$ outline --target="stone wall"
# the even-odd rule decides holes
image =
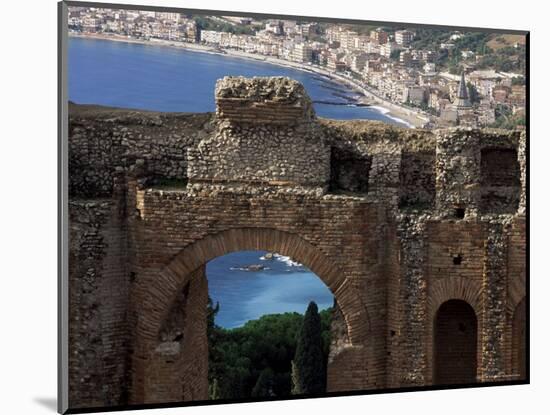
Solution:
[[[451,217],[459,215],[475,215],[479,213],[513,213],[517,212],[521,191],[520,187],[521,175],[519,165],[518,151],[521,138],[519,131],[506,131],[459,129],[439,130],[436,151],[436,208],[439,214],[445,217]]]
[[[163,323],[156,346],[152,354],[147,371],[148,376],[143,379],[145,383],[144,388],[155,397],[154,401],[159,403],[170,402],[178,402],[208,399],[208,381],[204,374],[208,369],[208,343],[206,333],[206,319],[208,291],[204,265],[193,273],[177,297]]]
[[[112,108],[70,104],[69,109],[70,116],[69,129],[69,193],[74,197],[108,197],[112,194],[115,175],[139,166],[145,175],[151,178],[161,178],[166,180],[181,181],[187,178],[187,149],[203,137],[209,135],[213,127],[212,114],[166,114],[151,112],[123,110]]]
[[[291,186],[301,185],[307,187],[324,186],[328,183],[330,171],[330,150],[318,128],[312,121],[314,114],[311,102],[301,84],[286,78],[255,78],[251,79],[226,77],[216,83],[217,124],[215,132],[188,149],[188,175],[190,182],[259,184]]]
[[[126,401],[128,396],[128,368],[130,348],[130,337],[127,324],[127,316],[130,300],[129,292],[130,278],[127,261],[125,222],[119,205],[111,200],[88,200],[72,199],[69,205],[70,225],[69,233],[70,243],[69,272],[69,380],[70,388],[69,403],[71,407],[107,406],[116,405]]]
[[[518,208],[520,196],[520,178],[518,156],[517,152],[515,148],[487,148],[481,150],[481,176],[480,180],[481,190],[480,210],[484,213],[495,213],[499,212],[506,213],[514,213]]]
[[[220,121],[214,134],[201,140],[198,145],[188,148],[187,173],[190,183],[228,183],[252,185],[323,187],[328,183],[330,171],[330,150],[324,143],[323,139],[308,126],[297,127],[266,125],[253,126]]]
[[[303,86],[299,83],[289,78],[281,77],[272,77],[268,78],[262,77],[249,78],[239,77],[226,77],[217,81],[215,90],[216,102],[216,114],[218,119],[240,124],[269,125],[291,126],[297,124],[310,123],[315,117],[313,106]]]
[[[376,255],[354,255],[366,251],[379,252],[375,233],[368,230],[377,223],[378,208],[360,200],[341,202],[331,198],[319,199],[308,196],[280,195],[270,197],[249,195],[245,199],[231,192],[214,194],[206,191],[194,195],[178,189],[145,188],[136,193],[136,200],[140,200],[139,215],[132,221],[131,228],[135,227],[135,265],[136,279],[134,296],[137,325],[133,330],[136,334],[136,353],[132,373],[135,394],[131,398],[133,402],[156,402],[160,396],[148,385],[138,388],[156,366],[151,360],[160,342],[154,338],[162,329],[165,314],[175,301],[174,293],[180,292],[196,268],[216,257],[239,250],[266,250],[287,255],[304,264],[314,271],[331,290],[345,317],[347,335],[351,344],[342,351],[347,358],[335,356],[332,371],[339,374],[357,359],[356,355],[367,356],[362,376],[356,377],[353,384],[346,383],[347,388],[360,389],[384,385],[385,341],[368,340],[368,333],[385,331],[385,319],[376,317],[385,309],[385,289],[383,280],[377,270],[381,259]],[[372,291],[376,296],[367,297],[363,295],[366,290]],[[359,220],[362,226],[353,226]]]
[[[399,205],[401,209],[419,209],[432,210],[434,206],[435,196],[435,151],[428,151],[424,152],[402,152],[401,157],[400,182],[400,196]]]
[[[70,377],[70,405],[78,407],[207,399],[207,350],[204,313],[208,290],[203,265],[217,256],[244,249],[263,249],[288,255],[310,267],[334,294],[336,304],[327,377],[329,391],[433,385],[436,357],[441,335],[434,323],[442,304],[457,299],[471,307],[475,316],[475,357],[470,359],[477,382],[525,379],[521,308],[526,296],[526,164],[525,133],[491,130],[453,129],[436,131],[406,130],[375,122],[316,119],[310,100],[301,85],[285,78],[263,79],[224,78],[216,86],[217,114],[167,114],[74,105],[70,107]],[[449,378],[454,384],[467,380],[458,372]],[[449,338],[446,345],[460,344]],[[441,321],[443,329],[452,320]]]

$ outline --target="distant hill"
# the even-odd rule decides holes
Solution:
[[[492,34],[487,44],[490,48],[494,50],[498,50],[507,47],[514,47],[516,44],[525,45],[526,41],[526,37],[524,35],[504,34]]]

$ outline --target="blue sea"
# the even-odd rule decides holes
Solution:
[[[272,259],[264,259],[265,251],[241,251],[216,258],[207,264],[206,271],[209,287],[209,293],[214,303],[219,302],[220,308],[216,318],[216,323],[227,328],[239,327],[249,320],[258,318],[265,314],[281,313],[294,311],[304,314],[310,301],[315,301],[321,310],[333,306],[333,296],[331,292],[318,276],[302,265],[287,257],[281,256],[276,256]],[[257,271],[246,270],[248,265],[262,265],[264,269]]]
[[[95,39],[70,38],[68,51],[69,99],[74,102],[84,104],[96,104],[118,107],[171,112],[208,112],[215,111],[214,91],[216,80],[229,75],[250,77],[255,76],[287,76],[301,82],[313,101],[326,101],[343,104],[347,102],[346,96],[353,97],[356,93],[339,84],[319,75],[255,60],[192,51],[167,46],[138,44]],[[314,103],[316,114],[322,117],[336,119],[364,119],[377,120],[401,126],[407,125],[385,115],[379,109],[349,105],[337,105]]]
[[[69,99],[77,103],[161,111],[190,112],[215,111],[214,88],[216,80],[226,75],[259,76],[288,76],[301,82],[312,99],[317,101],[346,102],[346,96],[353,96],[354,92],[315,74],[252,60],[190,51],[176,48],[144,45],[93,39],[71,38],[69,44],[68,62],[69,76]],[[262,260],[263,251],[243,251],[214,259],[207,264],[207,275],[209,283],[209,293],[214,302],[220,302],[220,310],[216,318],[217,324],[227,328],[239,327],[248,321],[266,314],[294,311],[304,313],[309,302],[314,300],[321,309],[333,306],[333,295],[319,277],[303,266],[294,263],[288,258],[280,257],[270,260]],[[316,114],[323,117],[337,119],[373,119],[395,124],[399,123],[373,108],[315,103]],[[266,268],[258,271],[247,271],[239,268],[260,264]]]

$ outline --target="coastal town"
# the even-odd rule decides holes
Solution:
[[[255,18],[250,17],[191,15],[179,13],[81,7],[70,7],[68,25],[70,35],[100,38],[122,41],[178,46],[205,52],[225,54],[256,59],[317,73],[349,86],[362,97],[356,104],[380,106],[417,127],[434,128],[450,126],[493,127],[512,129],[525,127],[526,85],[526,36],[491,32],[450,31],[445,29],[402,26],[398,27]]]

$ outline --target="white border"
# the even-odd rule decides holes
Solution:
[[[2,335],[0,354],[2,361],[0,372],[3,385],[2,413],[53,414],[55,406],[57,361],[57,308],[56,304],[57,268],[57,49],[57,6],[55,0],[29,0],[2,4],[2,91],[0,95],[3,111],[2,123],[0,177],[3,183],[0,209],[1,259],[0,276],[3,282],[0,301]],[[532,384],[528,386],[505,387],[293,401],[141,411],[145,414],[208,414],[221,413],[234,414],[327,413],[340,413],[475,414],[484,413],[513,414],[525,412],[543,412],[548,391],[548,312],[549,274],[545,249],[548,236],[546,195],[548,191],[547,170],[550,136],[546,128],[549,92],[548,13],[541,2],[520,2],[459,0],[455,2],[391,0],[382,2],[343,0],[330,2],[281,0],[260,3],[249,0],[131,1],[120,0],[119,3],[136,3],[159,6],[242,11],[435,24],[477,26],[531,31],[531,217],[532,229],[531,252],[531,336]]]

